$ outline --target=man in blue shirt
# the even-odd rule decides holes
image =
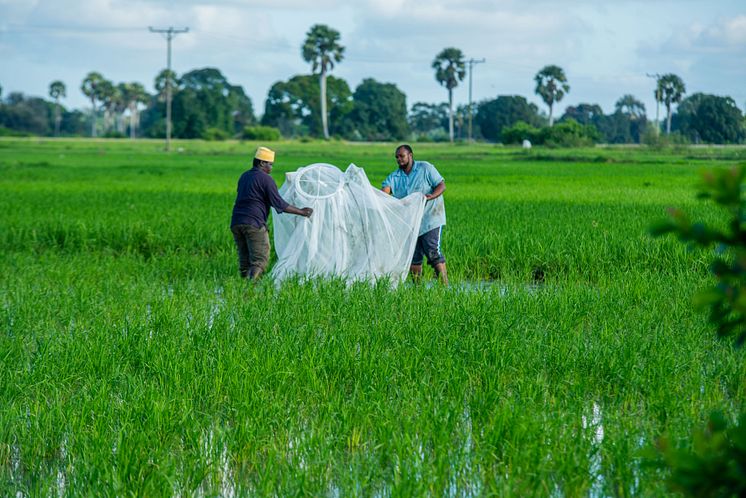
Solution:
[[[446,222],[444,202],[442,195],[445,189],[445,183],[443,178],[431,163],[424,161],[414,161],[412,147],[406,144],[398,146],[395,155],[399,169],[391,173],[382,184],[382,191],[399,199],[416,192],[424,193],[427,200],[410,269],[415,281],[419,281],[422,273],[423,256],[427,258],[428,263],[434,270],[440,281],[444,284],[448,284],[445,260],[440,247],[442,228]]]
[[[275,208],[278,213],[289,213],[306,217],[311,216],[313,210],[308,207],[300,209],[287,203],[279,194],[276,184],[270,175],[273,165],[275,152],[265,147],[258,147],[251,169],[243,173],[238,182],[236,198],[232,213],[231,228],[238,253],[240,274],[242,278],[258,279],[266,269],[269,260],[270,244],[266,225],[270,206]]]

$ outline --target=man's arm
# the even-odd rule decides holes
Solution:
[[[381,190],[385,193],[390,195],[392,190],[390,186],[383,186]]]
[[[433,193],[427,194],[425,196],[427,200],[432,200],[440,196],[444,192],[446,187],[445,185],[445,181],[443,180],[433,189]]]
[[[292,205],[288,205],[283,212],[284,212],[305,217],[310,217],[314,210],[310,207],[298,208]]]
[[[268,180],[266,184],[268,199],[271,206],[281,213],[288,213],[305,217],[310,217],[313,212],[313,209],[308,207],[302,208],[298,208],[288,203],[280,196],[276,185],[268,174]]]

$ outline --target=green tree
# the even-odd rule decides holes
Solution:
[[[353,108],[349,118],[360,139],[371,141],[382,141],[403,140],[409,133],[407,117],[406,95],[393,84],[377,82],[373,79],[369,78],[362,81],[353,94]]]
[[[261,121],[263,125],[276,127],[281,130],[282,134],[289,137],[310,135],[315,136],[323,136],[323,125],[321,121],[319,90],[320,83],[317,77],[310,75],[297,75],[287,81],[276,82],[270,89],[265,104],[265,112]],[[329,114],[331,118],[330,135],[346,136],[349,131],[347,127],[350,122],[347,118],[353,107],[352,96],[350,89],[346,81],[334,77],[330,75],[327,80],[327,97],[329,104]]]
[[[603,111],[598,104],[581,103],[576,106],[568,106],[559,121],[563,122],[571,119],[582,125],[596,125],[600,119],[604,116]]]
[[[683,80],[677,75],[669,73],[661,76],[658,80],[655,96],[657,100],[666,106],[667,114],[667,121],[666,131],[669,135],[671,131],[671,123],[672,115],[671,108],[672,104],[680,102],[686,90]]]
[[[536,86],[535,91],[549,107],[549,127],[553,126],[553,108],[554,104],[562,100],[565,94],[569,92],[570,88],[563,69],[555,65],[547,65],[538,72],[535,77]]]
[[[99,99],[100,92],[99,88],[105,80],[101,74],[97,72],[91,72],[86,75],[81,86],[81,90],[84,95],[90,99],[91,103],[91,137],[96,137],[96,115],[97,108],[96,104]]]
[[[409,126],[416,135],[432,138],[440,134],[446,135],[449,121],[448,104],[444,103],[433,104],[422,102],[417,102],[412,107],[408,117]]]
[[[327,75],[334,67],[335,62],[341,62],[345,48],[339,44],[340,33],[326,25],[316,24],[309,30],[302,48],[302,56],[305,61],[312,64],[312,72],[319,75],[320,101],[320,111],[324,138],[329,139],[329,132],[327,112]]]
[[[528,102],[523,96],[513,95],[501,95],[494,99],[482,101],[477,106],[475,121],[484,138],[493,141],[503,141],[502,130],[507,127],[511,127],[521,121],[533,126],[540,126],[542,122],[538,108],[535,104]]]
[[[61,119],[60,104],[60,99],[66,97],[66,87],[62,81],[56,80],[50,84],[49,89],[49,93],[50,97],[54,99],[55,103],[55,124],[54,133],[55,137],[59,136],[60,130]]]
[[[456,107],[454,114],[454,135],[459,141],[463,139],[463,136],[469,113],[468,105],[464,104],[461,104]]]
[[[202,138],[208,129],[222,130],[228,137],[242,133],[245,126],[254,123],[253,107],[251,101],[241,86],[232,85],[217,68],[201,68],[186,73],[179,79],[173,98],[173,106],[172,113],[175,136],[183,138]]]
[[[744,139],[745,134],[743,116],[733,99],[729,97],[724,97],[701,93],[696,93],[682,100],[672,121],[672,127],[694,142],[702,142],[718,144],[732,144],[741,143]]]
[[[38,97],[27,97],[19,92],[11,92],[6,98],[4,103],[0,108],[0,127],[7,128],[25,134],[31,134],[44,136],[50,134],[50,125],[54,111],[54,104]]]
[[[573,121],[584,126],[589,126],[594,128],[598,133],[598,139],[602,138],[607,143],[628,143],[632,141],[629,131],[629,121],[624,115],[617,113],[607,116],[598,104],[582,103],[575,106],[568,106],[559,120],[560,123],[565,123],[569,121]]]
[[[156,95],[160,101],[165,102],[167,97],[166,93],[169,84],[173,90],[178,86],[178,78],[176,72],[165,69],[159,72],[154,81],[154,86],[156,90]]]
[[[170,85],[172,96],[178,91],[178,77],[176,73],[167,69],[162,69],[155,77],[153,81],[155,92],[149,105],[138,117],[139,121],[138,126],[141,130],[141,135],[162,138],[166,137],[167,133],[167,127],[166,123],[167,117],[167,97],[168,85]]]
[[[464,55],[460,49],[450,47],[442,50],[435,58],[431,66],[435,71],[435,78],[438,83],[445,87],[448,91],[449,121],[449,138],[452,143],[454,139],[454,123],[453,100],[453,89],[458,86],[459,81],[463,81],[466,74]]]

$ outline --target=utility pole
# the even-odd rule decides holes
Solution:
[[[150,32],[164,34],[167,41],[167,66],[166,89],[166,151],[170,151],[171,132],[172,128],[171,117],[171,102],[172,98],[171,79],[171,40],[178,34],[188,32],[189,28],[177,29],[170,27],[166,29],[156,29],[152,27],[149,27]]]
[[[468,141],[472,143],[472,72],[473,66],[477,64],[487,62],[484,58],[477,60],[472,58],[467,61],[469,68],[469,76],[468,115]]]
[[[656,101],[656,136],[658,136],[660,132],[659,115],[659,106],[660,102],[658,98],[658,83],[661,78],[661,75],[657,73],[653,74],[646,73],[646,77],[653,78],[656,80],[656,87],[654,92],[654,96]]]

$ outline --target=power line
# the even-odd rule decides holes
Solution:
[[[477,60],[478,59],[471,58],[467,62],[469,69],[469,81],[468,104],[468,141],[471,142],[472,140],[472,74],[473,66],[477,64],[486,62],[485,58]]]
[[[81,34],[88,33],[126,32],[137,32],[142,30],[142,27],[114,26],[93,26],[71,25],[64,26],[60,25],[30,25],[8,24],[6,28],[0,28],[0,33],[18,33],[44,31]]]
[[[171,131],[171,77],[171,41],[177,34],[189,32],[189,28],[177,29],[170,27],[166,29],[156,29],[152,27],[149,27],[150,32],[164,34],[167,41],[167,64],[166,87],[167,110],[166,123],[166,151],[170,151]]]

